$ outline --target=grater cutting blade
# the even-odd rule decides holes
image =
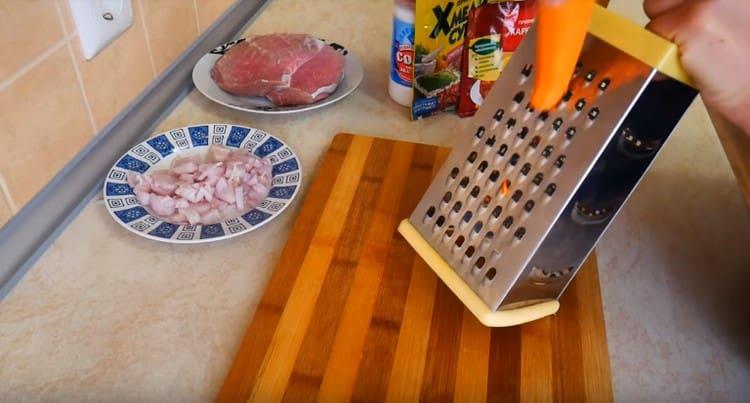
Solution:
[[[534,74],[536,29],[531,30],[471,122],[471,129],[456,145],[401,231],[422,256],[425,242],[437,254],[434,259],[426,259],[447,284],[457,275],[463,284],[449,284],[451,288],[486,325],[509,322],[484,320],[487,315],[558,299],[613,218],[636,186],[698,91],[680,80],[677,74],[664,74],[675,55],[673,45],[597,7],[568,91],[554,109],[536,112],[529,103]],[[662,58],[654,56],[653,43],[643,43],[644,38],[661,46]],[[466,302],[474,293],[484,304]],[[434,266],[447,266],[449,270],[440,271]]]

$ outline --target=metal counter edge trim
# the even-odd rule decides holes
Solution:
[[[83,209],[100,190],[104,175],[119,157],[139,141],[147,137],[156,126],[193,89],[192,76],[193,66],[204,54],[215,47],[238,37],[262,12],[271,0],[238,0],[121,112],[106,126],[28,203],[0,230],[0,301],[2,301],[69,224]]]

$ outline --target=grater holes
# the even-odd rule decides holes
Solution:
[[[553,121],[552,126],[553,130],[558,131],[560,128],[563,124],[563,119],[559,117]]]
[[[566,155],[563,154],[563,155],[558,156],[554,163],[554,166],[559,169],[563,167],[564,164],[566,159]]]
[[[480,221],[477,221],[474,225],[472,229],[472,230],[475,235],[480,233],[482,229],[483,225],[484,224]]]
[[[477,169],[480,173],[484,173],[485,171],[488,166],[488,162],[485,160],[483,160],[480,164]]]
[[[527,176],[528,175],[530,171],[532,166],[531,164],[527,162],[522,167],[520,171],[523,176]]]
[[[478,186],[474,186],[471,191],[470,194],[471,197],[476,198],[477,198],[480,192],[480,187]]]
[[[527,78],[529,78],[533,70],[533,65],[531,64],[525,64],[521,71],[521,73],[522,77]]]
[[[460,187],[465,189],[468,186],[469,182],[469,178],[467,177],[463,177],[459,184]]]
[[[525,236],[526,230],[524,227],[519,227],[514,233],[514,237],[518,240],[520,240]]]
[[[507,122],[506,124],[506,128],[509,130],[513,128],[516,125],[517,121],[515,118],[510,118]]]
[[[525,96],[525,95],[524,91],[520,91],[513,97],[513,101],[517,104],[521,104]]]
[[[474,264],[474,267],[475,273],[479,272],[484,266],[486,263],[486,259],[482,256],[480,256],[476,261]]]
[[[575,66],[573,75],[574,77],[578,75],[583,66],[582,62],[580,61],[578,61]]]
[[[573,91],[569,90],[562,96],[561,101],[562,105],[564,106],[565,103],[569,102],[573,95]]]
[[[535,205],[535,202],[532,200],[528,200],[524,205],[524,211],[527,211],[525,212],[530,213],[533,209]]]
[[[562,168],[563,165],[565,165],[565,158],[568,158],[564,155],[566,154],[560,154],[554,162],[555,168],[559,169]]]
[[[462,206],[462,202],[460,201],[456,201],[452,209],[452,211],[455,213],[457,213],[461,210]]]
[[[546,187],[545,192],[548,196],[552,196],[555,192],[557,187],[555,183],[551,183]]]
[[[493,218],[497,219],[502,213],[502,207],[498,205],[493,210],[491,214]]]
[[[541,154],[545,159],[550,157],[554,149],[554,147],[550,145],[547,145],[543,150]]]
[[[531,117],[535,110],[531,105],[530,103],[527,103],[525,107],[525,112],[523,117],[523,121],[526,121],[531,118]]]
[[[424,220],[425,222],[434,217],[436,210],[437,209],[433,206],[431,206],[427,209]]]
[[[523,192],[520,190],[516,190],[513,194],[511,198],[515,203],[519,202],[523,195]]]
[[[499,177],[500,174],[498,170],[493,170],[490,175],[489,178],[490,181],[495,182],[496,182]]]
[[[445,222],[445,217],[441,215],[437,218],[436,223],[437,228],[441,228]]]
[[[513,224],[514,220],[512,216],[508,216],[503,222],[503,227],[507,229],[509,229]]]
[[[471,211],[466,211],[463,216],[462,219],[463,223],[466,224],[472,220],[473,214]]]
[[[495,278],[496,274],[496,270],[493,266],[493,268],[490,268],[485,275],[485,283],[488,284]]]
[[[576,133],[576,128],[574,127],[568,127],[570,128],[566,129],[565,135],[567,140],[569,141],[572,140]]]
[[[508,149],[508,145],[506,144],[502,144],[499,148],[497,154],[502,157],[503,156],[505,155]]]
[[[497,110],[494,115],[493,118],[496,122],[500,122],[501,121],[503,117],[505,112],[504,109],[501,108]]]
[[[479,126],[476,131],[475,136],[478,139],[484,138],[483,137],[485,133],[485,129],[484,126]]]
[[[467,160],[466,160],[469,164],[473,164],[475,161],[478,155],[476,151],[472,151],[467,158]]]
[[[461,258],[461,262],[465,264],[469,262],[474,254],[475,250],[475,246],[469,246],[464,253],[464,254]]]
[[[593,69],[592,71],[589,71],[584,77],[584,79],[587,84],[592,82],[594,79],[596,75],[596,73]]]
[[[494,234],[492,231],[488,231],[485,235],[481,242],[479,246],[479,251],[487,249],[487,247],[489,247],[494,236]]]
[[[540,172],[535,175],[532,181],[535,185],[539,186],[543,181],[544,176],[543,173]]]
[[[575,108],[576,111],[578,112],[582,111],[585,107],[586,103],[585,99],[581,98],[580,99],[576,101]]]
[[[452,180],[454,180],[458,175],[460,171],[457,167],[453,167],[449,175],[449,179]]]
[[[453,176],[453,171],[447,176],[446,181],[446,185],[450,186],[455,180],[455,178],[456,177],[458,173],[457,171],[455,177],[454,175]],[[454,170],[458,171],[457,170],[455,167]]]
[[[453,235],[455,231],[455,226],[451,225],[449,225],[446,230],[444,234],[446,240],[450,239]]]
[[[590,123],[589,124],[593,123],[599,115],[600,113],[600,109],[597,107],[595,107],[591,109],[587,115],[588,118]]]
[[[511,166],[515,166],[518,162],[520,158],[520,156],[518,153],[514,153],[511,157],[509,162]]]
[[[604,92],[609,86],[611,82],[612,81],[608,78],[604,78],[598,85],[598,87],[599,91]]]
[[[465,241],[465,237],[463,235],[459,235],[454,243],[454,244],[456,248],[461,248],[463,245]]]
[[[541,142],[541,137],[538,135],[532,138],[529,144],[529,147],[533,149],[536,149],[539,145]]]
[[[538,117],[537,116],[536,126],[535,130],[541,130],[547,122],[547,119],[549,119],[549,112],[545,111],[541,113],[540,113]]]
[[[486,140],[485,145],[489,148],[493,147],[496,142],[496,138],[494,135],[492,136]]]
[[[529,132],[529,128],[524,126],[517,134],[517,136],[520,140],[524,140],[525,139]]]
[[[449,191],[445,193],[442,199],[442,203],[447,204],[451,201],[452,197],[452,193]]]
[[[564,93],[560,99],[557,104],[557,110],[560,111],[564,110],[566,106],[569,99],[568,95],[572,96],[572,92],[569,90],[565,93]]]

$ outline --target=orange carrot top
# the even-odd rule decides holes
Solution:
[[[593,12],[594,0],[540,0],[537,6],[537,40],[535,74],[535,78],[531,101],[532,106],[539,110],[550,109],[556,104],[567,89],[583,44]]]

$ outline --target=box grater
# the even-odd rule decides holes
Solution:
[[[470,124],[470,131],[461,137],[408,220],[402,221],[399,231],[482,323],[489,326],[510,326],[555,313],[559,305],[557,301],[610,222],[637,185],[697,93],[679,66],[676,46],[597,5],[595,9],[569,88],[557,105],[546,111],[535,111],[529,103],[534,76],[536,29],[530,31]]]

